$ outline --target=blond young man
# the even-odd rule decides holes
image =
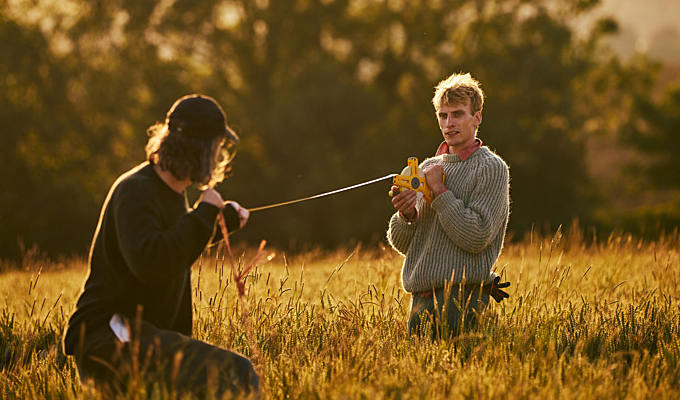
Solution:
[[[389,221],[387,237],[392,247],[405,256],[402,272],[402,286],[412,294],[411,310],[408,325],[409,333],[422,334],[422,328],[427,325],[433,328],[432,334],[455,335],[464,327],[474,326],[477,314],[486,308],[491,294],[498,302],[508,295],[498,288],[507,287],[509,283],[498,284],[498,277],[491,270],[501,251],[509,215],[509,172],[506,163],[477,138],[478,128],[482,121],[484,94],[478,82],[468,74],[453,74],[438,84],[432,100],[443,139],[435,157],[427,159],[420,165],[434,198],[430,205],[416,191],[402,191],[391,199],[396,212]],[[399,190],[393,186],[392,191]]]
[[[119,177],[108,192],[93,239],[89,257],[89,274],[67,326],[63,342],[65,355],[73,355],[81,380],[90,381],[113,396],[126,393],[135,377],[142,373],[147,384],[161,383],[181,394],[204,396],[258,392],[258,377],[250,361],[241,355],[192,338],[191,267],[212,237],[217,214],[222,213],[231,232],[244,226],[249,213],[234,202],[225,203],[213,186],[222,180],[232,156],[230,146],[238,143],[238,136],[227,126],[224,112],[214,99],[203,95],[188,95],[177,100],[166,114],[165,122],[150,126],[146,148],[147,160]],[[192,183],[204,190],[194,208],[187,207],[183,193]]]

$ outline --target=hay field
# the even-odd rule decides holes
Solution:
[[[530,237],[506,246],[496,266],[512,283],[509,299],[499,304],[492,301],[478,328],[453,340],[431,341],[408,337],[406,327],[410,297],[400,286],[401,257],[389,249],[363,247],[332,252],[312,251],[291,257],[280,251],[271,262],[258,266],[246,277],[247,294],[242,309],[229,267],[220,251],[205,254],[193,268],[194,337],[252,356],[260,375],[264,399],[442,399],[553,398],[557,399],[680,398],[680,248],[677,235],[665,236],[653,242],[640,242],[627,235],[614,235],[593,245],[577,229],[570,236]],[[87,270],[82,258],[49,262],[36,259],[21,267],[0,272],[0,399],[86,399],[103,397],[93,387],[78,382],[73,361],[62,354],[59,345],[61,331],[72,309]],[[120,398],[176,398],[160,386],[148,392],[133,390]],[[254,250],[240,251],[243,264],[252,257]],[[243,308],[250,314],[247,320],[243,318]]]

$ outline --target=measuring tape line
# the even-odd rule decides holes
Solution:
[[[378,178],[350,186],[319,194],[311,196],[288,201],[252,208],[247,209],[250,213],[254,212],[278,207],[292,204],[314,199],[332,195],[342,192],[347,191],[371,184],[389,179],[391,179],[398,174],[390,174],[383,177]]]

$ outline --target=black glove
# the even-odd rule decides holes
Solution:
[[[509,297],[509,294],[501,289],[510,286],[510,282],[506,282],[500,283],[500,276],[496,276],[490,286],[489,291],[489,295],[494,298],[495,301],[499,303],[503,300]]]

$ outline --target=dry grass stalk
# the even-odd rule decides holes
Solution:
[[[265,257],[265,249],[266,241],[262,240],[254,257],[241,272],[238,272],[234,255],[233,255],[229,240],[229,233],[222,213],[218,213],[218,221],[223,237],[227,255],[230,265],[232,273],[232,277],[236,285],[241,306],[242,315],[248,338],[249,346],[251,350],[253,363],[257,370],[261,359],[256,337],[251,324],[245,298],[246,294],[246,279],[248,274],[252,269],[256,265],[264,258],[265,262],[270,261],[274,256],[273,252]],[[257,371],[260,376],[262,371]]]

